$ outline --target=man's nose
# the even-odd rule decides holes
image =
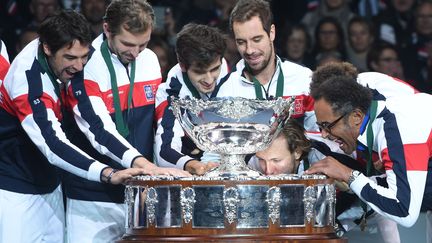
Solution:
[[[139,56],[140,50],[139,46],[132,48],[131,53],[134,58],[137,58],[138,54]]]
[[[82,71],[85,64],[87,60],[88,59],[78,58],[74,61],[73,66],[73,68],[77,71]]]
[[[266,162],[265,174],[268,175],[273,175],[275,170],[274,171],[274,167],[272,163],[270,162]]]
[[[211,84],[214,80],[213,76],[212,76],[211,72],[208,72],[205,74],[204,81],[206,84]]]
[[[321,129],[321,136],[324,138],[328,138],[330,134],[326,129]]]
[[[254,53],[255,51],[255,46],[253,45],[254,44],[250,42],[246,44],[246,54],[249,54],[250,55]]]

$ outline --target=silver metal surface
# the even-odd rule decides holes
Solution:
[[[201,150],[217,153],[221,155],[220,166],[204,175],[207,177],[229,177],[241,175],[252,176],[259,176],[260,173],[252,170],[247,167],[244,160],[245,154],[252,154],[260,150],[267,148],[271,142],[277,135],[292,112],[294,99],[288,100],[281,98],[274,100],[254,100],[237,97],[211,100],[204,101],[204,100],[186,97],[182,99],[171,96],[171,106],[174,114],[185,131],[194,142]]]
[[[177,184],[148,187],[149,186],[127,186],[125,194],[127,210],[126,227],[137,229],[152,226],[159,228],[175,228],[182,227],[186,224],[192,223],[192,228],[225,228],[225,221],[239,229],[262,228],[267,228],[272,224],[279,224],[279,227],[301,227],[311,223],[316,227],[322,227],[334,224],[335,204],[335,188],[333,184],[317,184],[307,187],[302,184],[287,184],[288,180],[270,188],[264,181],[262,185],[252,185],[242,184],[227,188],[222,180],[209,180],[216,185],[194,185],[190,187],[183,187]]]
[[[223,185],[206,186],[196,185],[192,187],[196,195],[195,198],[196,202],[193,209],[192,228],[225,228],[224,221],[225,217],[224,212],[223,195],[224,189]]]
[[[301,184],[283,184],[279,186],[281,194],[280,211],[280,216],[279,221],[280,227],[300,227],[305,225],[305,206],[303,201],[305,190],[305,185]]]
[[[267,193],[270,187],[266,185],[238,185],[236,186],[238,193],[237,214],[238,215],[236,224],[236,228],[268,228],[269,226],[268,214],[269,210],[266,203]]]
[[[328,184],[327,186],[326,184],[327,194],[327,202],[329,209],[328,218],[328,222],[330,222],[330,224],[334,226],[336,225],[335,220],[336,214],[335,216],[336,193],[336,189],[334,184]]]
[[[156,222],[156,228],[176,228],[182,226],[182,220],[181,199],[181,186],[174,184],[173,185],[155,186],[157,193],[157,202],[155,206]]]
[[[183,219],[186,224],[188,223],[192,220],[193,212],[194,205],[196,201],[195,198],[195,192],[192,188],[188,187],[181,189],[180,201],[182,210]]]
[[[148,221],[150,225],[153,225],[155,221],[156,217],[156,211],[155,213],[156,204],[159,202],[157,198],[157,192],[155,188],[151,187],[147,189],[147,193],[145,202],[147,206],[147,211]]]
[[[237,188],[235,187],[231,187],[226,189],[225,189],[223,193],[223,200],[225,212],[225,217],[230,225],[231,224],[237,219],[237,206],[239,202],[239,193]]]
[[[314,216],[314,209],[317,196],[316,188],[312,186],[308,186],[305,190],[303,199],[305,211],[305,218],[308,224],[309,224]]]

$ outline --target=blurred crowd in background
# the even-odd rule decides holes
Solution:
[[[270,0],[273,12],[276,29],[276,38],[275,43],[276,53],[281,57],[303,65],[315,70],[318,66],[331,61],[347,61],[352,63],[361,71],[374,71],[381,72],[406,81],[422,92],[432,93],[432,0],[299,0]],[[237,52],[236,45],[229,28],[229,14],[237,0],[149,0],[155,10],[156,24],[148,48],[152,49],[157,55],[164,75],[177,63],[174,51],[177,32],[186,24],[192,22],[218,27],[228,38],[228,47],[225,57],[231,67],[241,58]],[[61,8],[78,10],[85,16],[91,25],[95,37],[102,32],[103,15],[110,0],[0,0],[0,37],[6,44],[11,61],[30,41],[37,37],[37,27],[47,15]]]

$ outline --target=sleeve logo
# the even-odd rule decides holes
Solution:
[[[296,115],[303,114],[304,112],[303,98],[296,98],[294,102],[294,115]]]
[[[152,85],[144,85],[144,90],[146,97],[147,101],[154,101],[154,94],[153,90]]]

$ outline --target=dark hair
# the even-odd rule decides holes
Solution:
[[[184,26],[177,36],[176,50],[178,61],[183,64],[188,68],[195,62],[199,68],[206,68],[217,58],[222,58],[226,48],[226,43],[224,37],[217,28],[211,27],[204,25],[190,23]]]
[[[351,112],[355,109],[359,109],[363,112],[366,113],[370,105],[372,98],[372,94],[370,89],[361,85],[357,82],[353,82],[352,77],[347,76],[343,75],[344,76],[336,76],[322,82],[320,86],[311,90],[311,95],[315,101],[323,99],[330,104],[334,113],[340,115],[347,114]]]
[[[296,150],[300,150],[301,152],[300,160],[304,160],[307,159],[309,151],[311,150],[311,142],[306,136],[304,127],[297,122],[297,121],[293,119],[289,119],[286,123],[278,136],[284,136],[286,140],[287,144],[287,147],[290,152],[290,153],[294,153]]]
[[[80,8],[82,9],[83,6],[85,1],[88,1],[86,0],[80,0]],[[112,1],[110,0],[104,0],[106,6]]]
[[[40,43],[46,43],[52,53],[56,53],[60,49],[68,45],[70,47],[72,46],[74,41],[78,40],[82,45],[90,45],[92,40],[91,37],[91,31],[88,23],[84,16],[74,11],[70,10],[64,10],[53,13],[54,14],[47,17],[41,24],[37,32],[38,32]]]
[[[316,89],[324,82],[329,79],[336,76],[345,76],[349,78],[353,81],[356,82],[358,72],[355,66],[350,63],[346,62],[331,62],[333,63],[328,63],[323,65],[319,67],[313,72],[311,80],[310,87],[311,90]]]
[[[397,55],[399,58],[399,52],[395,46],[386,42],[380,42],[376,44],[372,46],[372,47],[367,54],[367,58],[366,56],[367,62],[367,66],[369,70],[374,70],[374,69],[371,64],[373,62],[377,63],[379,61],[381,54],[385,51],[383,50],[389,49],[393,50]]]
[[[106,14],[104,19],[107,24],[112,35],[116,35],[120,33],[122,27],[129,32],[134,34],[138,33],[142,33],[153,27],[155,19],[153,8],[151,6],[147,1],[143,0],[115,0],[107,7]]]
[[[273,22],[273,16],[271,11],[269,2],[262,0],[239,0],[233,9],[230,16],[230,27],[233,31],[233,23],[238,22],[243,23],[249,20],[253,17],[258,16],[260,19],[264,29],[269,35],[270,33],[271,26]]]

